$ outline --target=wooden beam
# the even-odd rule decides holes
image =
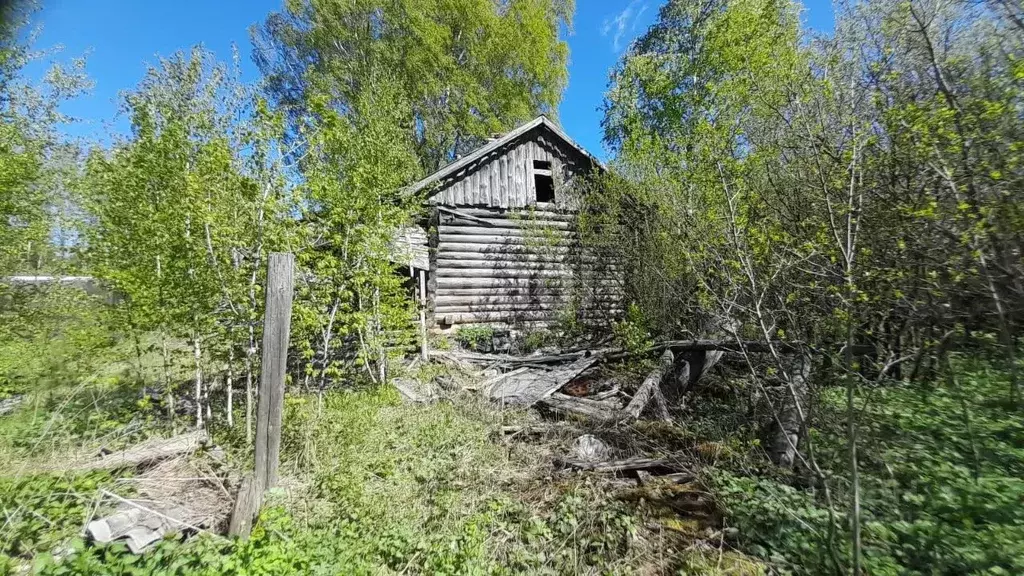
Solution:
[[[289,253],[270,253],[268,261],[268,266],[263,338],[263,345],[256,440],[256,481],[261,492],[274,487],[278,479],[284,390],[293,292],[293,255]]]
[[[496,234],[509,237],[538,237],[555,236],[561,238],[573,238],[577,236],[575,231],[563,228],[549,227],[542,224],[537,225],[513,226],[499,228],[493,227],[456,225],[442,225],[438,228],[441,235],[480,235],[484,236]]]
[[[500,243],[471,243],[451,242],[446,240],[438,244],[438,254],[444,254],[450,252],[465,252],[483,254],[490,256],[512,258],[526,254],[556,254],[561,255],[573,252],[573,248],[566,246],[547,246],[527,245],[523,243],[506,244]]]
[[[516,236],[503,234],[469,234],[463,235],[446,233],[441,230],[441,244],[487,244],[501,246],[525,246],[541,248],[552,246],[570,246],[574,244],[573,238],[566,236],[560,236],[556,238],[546,237],[542,234]]]
[[[505,210],[499,210],[484,208],[461,208],[460,212],[470,215],[485,218],[523,219],[527,220],[533,218],[538,219],[571,222],[576,220],[577,215],[572,213],[560,212],[548,210],[521,208]]]
[[[508,297],[523,298],[546,297],[568,297],[577,295],[573,287],[554,286],[546,289],[539,285],[535,291],[525,287],[517,287],[513,286],[496,293],[493,288],[482,287],[470,288],[446,288],[439,290],[435,296],[435,301],[440,298],[455,297],[477,296],[492,297],[499,293]],[[615,297],[620,298],[624,295],[622,290],[617,284],[605,287],[596,286],[587,288],[581,295],[588,298],[593,297]]]
[[[439,266],[439,279],[454,278],[466,279],[471,278],[492,278],[499,281],[505,279],[512,279],[516,278],[525,279],[565,278],[574,276],[570,270],[510,267],[506,268],[500,268],[447,270]]]
[[[528,290],[542,290],[557,286],[563,289],[567,289],[572,285],[573,275],[569,274],[564,274],[560,276],[535,278],[523,277],[507,277],[499,278],[489,274],[485,277],[452,277],[440,275],[437,278],[439,293],[447,288],[488,288],[494,290],[511,290],[515,289]],[[620,284],[614,280],[608,279],[601,279],[588,282],[589,286],[619,286]]]

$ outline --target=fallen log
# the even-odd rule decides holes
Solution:
[[[622,411],[619,403],[606,400],[595,400],[556,393],[540,401],[540,405],[556,412],[578,414],[598,421],[613,422],[625,419],[627,415]]]
[[[666,349],[661,356],[657,367],[651,371],[624,410],[626,414],[634,419],[638,419],[648,403],[653,397],[659,405],[659,415],[666,420],[668,416],[664,398],[660,390],[660,383],[665,376],[672,368],[674,361],[674,357],[671,350]]]
[[[642,458],[634,458],[593,462],[579,459],[556,458],[555,462],[558,467],[601,473],[616,473],[646,471],[654,475],[658,475],[687,472],[682,467],[675,463],[666,459]]]
[[[532,424],[528,425],[510,425],[502,426],[500,431],[503,436],[515,436],[519,435],[526,436],[538,436],[547,434],[551,432],[565,429],[563,427],[551,424]]]
[[[559,354],[524,356],[516,356],[504,354],[486,354],[466,352],[431,350],[429,355],[433,358],[487,364],[499,364],[514,367],[530,364],[555,364],[567,362],[590,356],[603,356],[606,350],[585,350]]]
[[[483,394],[488,395],[493,387],[501,382],[525,372],[530,368],[527,367],[521,367],[509,372],[503,373],[466,389],[471,389],[480,390]]]
[[[228,532],[229,536],[236,536],[246,541],[251,533],[253,521],[262,503],[262,489],[256,481],[253,475],[249,474],[242,481],[235,501],[230,519]]]
[[[97,458],[74,462],[69,465],[61,466],[62,469],[80,471],[127,468],[138,468],[158,461],[164,460],[193,452],[197,450],[209,440],[205,431],[194,431],[169,438],[152,439],[120,451],[107,453]]]
[[[439,399],[438,394],[428,385],[421,385],[417,382],[400,378],[396,378],[391,382],[403,399],[407,402],[415,404],[430,404]]]

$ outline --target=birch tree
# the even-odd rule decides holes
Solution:
[[[189,344],[193,366],[192,388],[196,426],[204,425],[204,400],[212,383],[203,372],[211,356],[232,363],[237,355],[244,358],[247,427],[251,427],[252,385],[259,310],[260,273],[267,250],[283,240],[283,229],[287,225],[284,168],[274,136],[281,124],[238,78],[238,70],[215,62],[210,54],[196,48],[190,55],[178,54],[150,70],[138,89],[126,95],[123,106],[132,123],[132,136],[118,142],[110,153],[94,151],[88,166],[89,206],[94,222],[87,241],[96,272],[126,297],[124,307],[132,329],[142,332],[154,330],[161,334],[165,362],[164,385],[170,388],[168,339],[182,339]]]

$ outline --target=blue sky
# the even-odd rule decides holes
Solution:
[[[35,20],[41,29],[36,48],[64,47],[57,59],[87,55],[87,72],[96,84],[91,93],[67,104],[63,110],[82,121],[66,128],[71,135],[100,138],[110,130],[123,133],[128,129],[125,119],[114,120],[118,109],[118,93],[137,84],[150,63],[201,42],[221,59],[229,60],[233,43],[240,50],[245,79],[256,80],[257,72],[250,59],[249,27],[280,7],[280,0],[43,0],[43,7]],[[577,0],[576,16],[567,39],[570,46],[570,78],[559,112],[559,119],[568,133],[581,144],[603,158],[607,155],[601,144],[600,108],[609,70],[632,40],[643,32],[656,18],[660,0]],[[803,16],[805,24],[817,30],[831,30],[833,18],[831,0],[804,0],[806,9]],[[40,74],[41,64],[30,69],[29,73]]]

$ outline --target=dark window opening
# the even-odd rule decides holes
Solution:
[[[536,198],[536,202],[540,203],[553,202],[555,198],[554,184],[551,169],[551,163],[547,161],[534,160],[533,162]]]

